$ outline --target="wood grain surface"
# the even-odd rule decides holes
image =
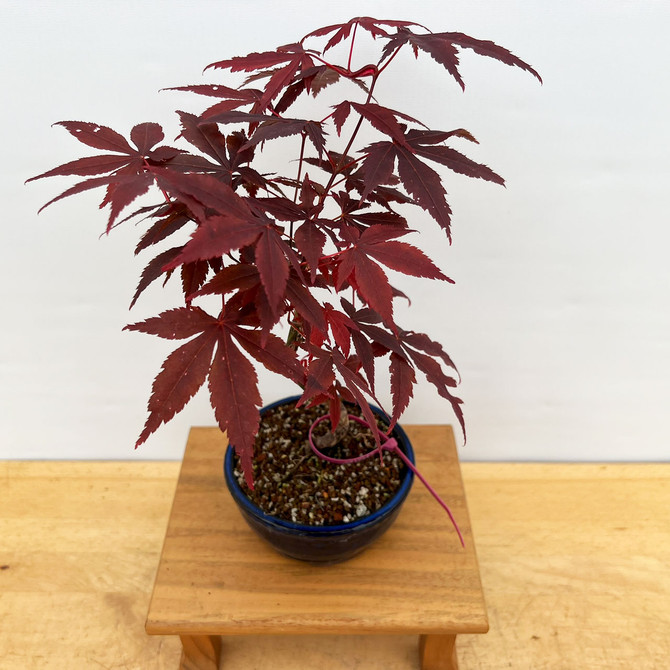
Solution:
[[[487,635],[458,635],[457,652],[460,670],[584,670],[667,670],[670,649],[670,464],[588,465],[462,463],[463,474],[491,626]],[[180,465],[171,463],[0,462],[0,669],[5,670],[113,670],[177,670],[181,651],[178,638],[145,635],[144,623]],[[415,636],[363,635],[249,636],[224,639],[222,666],[242,670],[271,667],[277,670],[418,670],[419,656]]]
[[[426,479],[442,493],[457,519],[467,544],[463,550],[445,512],[417,480],[394,524],[384,536],[359,556],[338,565],[317,567],[281,556],[249,530],[226,490],[221,473],[225,441],[217,429],[196,428],[190,432],[147,622],[148,633],[202,635],[353,633],[482,633],[489,629],[453,435],[450,426],[406,426],[406,430],[417,453],[417,465]]]

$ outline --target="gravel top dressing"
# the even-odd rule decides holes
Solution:
[[[291,522],[317,526],[348,523],[366,516],[380,508],[399,488],[406,468],[401,459],[388,451],[383,451],[383,460],[376,454],[360,462],[346,465],[329,463],[318,457],[310,448],[308,437],[309,429],[314,421],[328,412],[327,405],[322,405],[309,409],[296,409],[294,402],[271,409],[263,415],[256,440],[253,469],[255,489],[250,492],[236,459],[235,476],[248,497],[266,513]],[[374,437],[369,429],[351,420],[348,434],[334,447],[322,450],[325,455],[336,458],[352,458],[371,451],[375,446]],[[326,433],[331,425],[328,420],[314,428],[314,436]],[[359,407],[349,407],[350,414],[360,416]],[[378,426],[385,431],[389,426],[378,418]]]

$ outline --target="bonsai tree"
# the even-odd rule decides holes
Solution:
[[[172,419],[206,382],[217,422],[236,449],[248,482],[252,483],[252,455],[262,401],[255,367],[258,363],[302,388],[299,404],[329,403],[332,442],[347,425],[342,400],[358,404],[370,426],[375,419],[367,402],[375,401],[378,376],[386,374],[391,392],[390,422],[392,427],[409,404],[419,374],[448,402],[464,431],[461,400],[453,394],[459,378],[453,361],[437,341],[396,321],[394,299],[407,297],[391,284],[384,268],[424,279],[452,282],[426,254],[406,240],[414,232],[411,215],[418,207],[429,214],[450,242],[451,212],[437,167],[503,185],[503,178],[488,167],[473,161],[451,145],[477,140],[466,129],[432,129],[402,111],[389,108],[374,96],[379,79],[388,75],[400,50],[431,56],[464,89],[459,69],[459,51],[465,49],[539,76],[533,68],[502,47],[455,32],[434,33],[416,23],[360,17],[316,30],[296,42],[268,51],[219,61],[207,67],[247,75],[240,87],[213,84],[183,86],[175,89],[215,99],[200,116],[179,110],[181,147],[163,144],[164,133],[159,123],[143,122],[131,129],[129,140],[106,126],[76,120],[58,123],[82,143],[103,153],[77,159],[33,178],[76,175],[84,178],[45,205],[94,188],[104,188],[101,206],[109,209],[106,231],[134,219],[145,227],[134,252],[147,254],[163,242],[143,270],[130,307],[151,284],[179,277],[184,303],[126,329],[183,341],[166,359],[153,384],[146,423],[136,444],[144,442],[160,425]],[[257,167],[259,154],[270,145],[282,145],[281,163],[270,174]],[[365,32],[375,40],[379,55],[375,63],[357,63],[357,44]],[[156,204],[130,209],[136,199],[153,191],[159,196]],[[207,311],[201,304],[211,305],[213,295],[219,308]],[[362,139],[371,132],[378,134],[376,142]],[[340,63],[330,57],[336,52],[344,53]],[[331,91],[340,91],[334,105]]]

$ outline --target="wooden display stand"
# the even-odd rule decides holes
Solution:
[[[455,642],[458,633],[486,633],[488,622],[452,428],[443,426],[403,426],[413,444],[420,472],[449,505],[465,538],[466,548],[462,548],[445,512],[417,479],[396,522],[382,538],[356,558],[334,566],[315,566],[280,556],[249,529],[228,494],[221,470],[226,440],[217,428],[193,428],[188,439],[146,623],[146,632],[151,635],[180,635],[183,647],[180,670],[218,670],[221,659],[221,636],[301,634],[418,634],[421,670],[457,670]]]

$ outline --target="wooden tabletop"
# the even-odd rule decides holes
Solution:
[[[658,670],[667,668],[670,648],[670,464],[513,464],[461,463],[490,622],[486,635],[458,635],[460,669],[567,670],[601,668],[605,670]],[[179,463],[49,462],[0,462],[0,666],[2,670],[127,668],[133,670],[176,669],[181,651],[177,638],[145,635],[144,623],[179,470]],[[318,636],[246,636],[225,639],[224,659],[237,670],[266,667],[268,658],[276,670],[299,668],[417,670],[416,637],[389,635]]]
[[[387,633],[408,634],[485,633],[489,628],[453,434],[450,426],[405,426],[417,456],[417,467],[453,510],[467,544],[463,549],[444,511],[417,479],[392,529],[363,553],[345,563],[319,567],[281,556],[249,530],[226,489],[222,476],[222,460],[227,445],[219,429],[194,427],[189,436],[146,624],[147,633],[202,635]]]

